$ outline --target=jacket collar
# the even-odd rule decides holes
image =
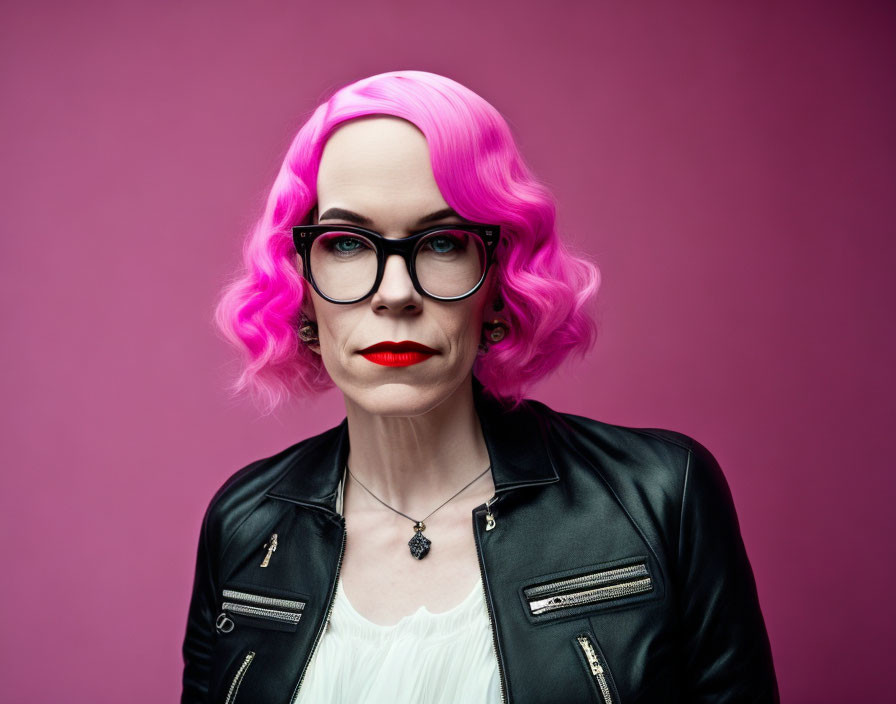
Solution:
[[[515,410],[511,410],[498,400],[485,394],[481,383],[473,376],[474,405],[479,419],[490,460],[494,484],[498,493],[522,487],[546,484],[558,481],[559,477],[546,447],[547,439],[542,419],[530,401],[526,400]],[[349,443],[347,417],[339,425],[295,446],[296,454],[284,476],[274,484],[266,494],[270,497],[321,508],[335,513],[338,488],[349,451]]]

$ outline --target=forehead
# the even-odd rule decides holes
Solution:
[[[317,195],[320,212],[331,206],[340,206],[378,219],[389,214],[405,214],[424,210],[429,212],[448,206],[438,188],[432,171],[429,148],[423,133],[410,122],[396,117],[379,115],[352,120],[338,127],[330,136],[323,149],[317,180]]]

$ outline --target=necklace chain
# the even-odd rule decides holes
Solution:
[[[398,510],[387,504],[369,490],[351,471],[346,462],[346,469],[351,477],[375,499],[382,504],[391,510],[403,516],[418,525],[423,523],[437,511],[459,495],[468,488],[476,481],[484,475],[491,469],[491,465],[456,493],[429,514],[423,519],[419,521]]]

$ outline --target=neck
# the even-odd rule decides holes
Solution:
[[[348,464],[353,475],[376,496],[389,505],[411,516],[421,517],[454,494],[489,467],[489,459],[474,403],[472,384],[470,379],[439,405],[424,413],[413,416],[385,416],[368,412],[346,398],[349,444]],[[454,501],[461,502],[465,496],[481,494],[484,487],[493,487],[491,473],[487,472]],[[358,486],[359,493],[367,493]]]

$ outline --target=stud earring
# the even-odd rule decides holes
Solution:
[[[479,347],[481,353],[487,353],[490,345],[499,342],[503,340],[510,328],[508,321],[500,318],[496,318],[488,322],[483,323],[483,332]],[[504,302],[499,295],[493,302],[492,309],[497,312],[504,309]]]
[[[500,319],[495,319],[490,322],[483,324],[484,332],[490,342],[495,343],[499,342],[504,339],[505,335],[510,330],[507,321]]]
[[[490,322],[483,323],[483,332],[479,347],[479,351],[484,354],[487,353],[491,345],[503,340],[510,328],[506,321],[499,319],[495,319]]]

